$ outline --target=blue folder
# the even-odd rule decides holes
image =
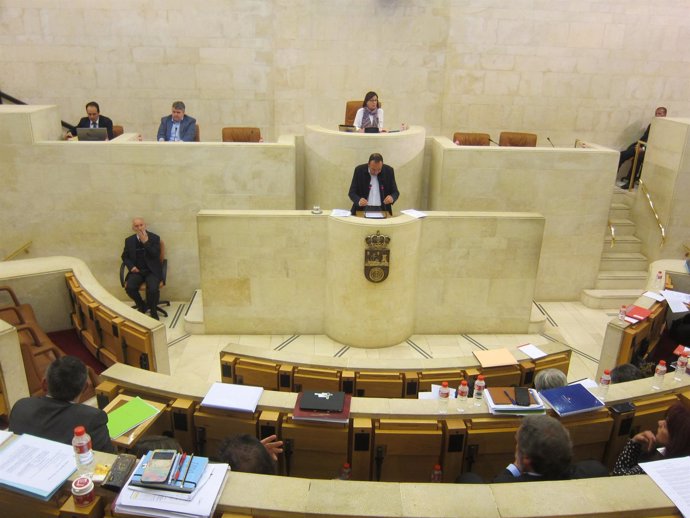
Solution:
[[[579,384],[569,385],[545,390],[540,393],[541,397],[546,400],[559,416],[566,416],[598,409],[604,407],[604,403],[597,398],[588,390],[583,385]]]

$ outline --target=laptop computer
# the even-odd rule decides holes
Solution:
[[[77,128],[77,136],[80,141],[105,141],[108,137],[106,128]]]
[[[309,410],[335,412],[341,412],[343,408],[345,396],[345,392],[313,391],[303,391],[302,397],[300,403],[300,410]]]
[[[364,129],[365,134],[366,133],[378,133],[380,132],[378,127],[368,127]]]

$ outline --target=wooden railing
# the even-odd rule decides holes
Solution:
[[[666,237],[666,233],[665,228],[661,222],[658,212],[657,212],[650,194],[645,185],[642,179],[638,180],[642,191],[646,197],[651,210],[655,218],[657,224],[660,231],[661,237],[660,247],[664,247]]]

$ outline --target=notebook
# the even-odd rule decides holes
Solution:
[[[80,141],[105,141],[108,137],[106,128],[77,128],[77,136]]]
[[[604,407],[603,403],[581,384],[574,384],[545,390],[541,392],[541,397],[549,403],[559,416],[566,416],[598,409]]]
[[[345,392],[313,391],[303,391],[300,403],[300,410],[311,410],[333,412],[341,412],[343,408],[345,396]]]

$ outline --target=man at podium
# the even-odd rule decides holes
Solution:
[[[349,192],[349,198],[354,202],[351,211],[353,215],[358,211],[386,211],[392,215],[392,204],[398,199],[399,195],[395,179],[394,170],[391,166],[384,164],[382,155],[378,153],[372,153],[369,158],[368,163],[359,165],[355,168]]]

